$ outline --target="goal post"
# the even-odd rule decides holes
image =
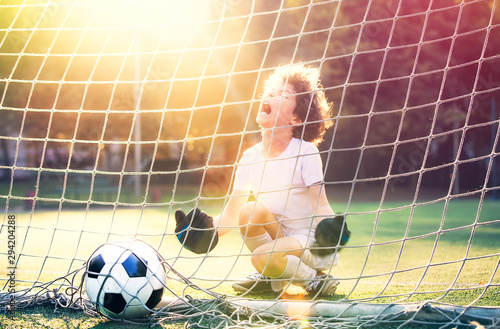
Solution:
[[[405,321],[420,321],[424,323],[438,324],[449,323],[464,323],[478,320],[482,322],[500,318],[499,308],[475,307],[466,307],[426,303],[414,304],[378,304],[357,302],[345,303],[336,303],[321,301],[263,300],[236,298],[229,303],[232,312],[239,308],[258,314],[263,317],[273,317],[286,316],[294,318],[324,318],[334,322],[358,321],[363,318],[372,320],[378,318],[391,317],[391,320],[397,319]],[[166,298],[158,306],[167,308],[184,303],[178,299]]]
[[[168,274],[164,299],[147,322],[160,325],[171,320],[195,321],[200,328],[213,321],[225,327],[303,325],[335,327],[337,322],[356,327],[369,324],[472,326],[471,322],[491,329],[499,325],[500,142],[500,10],[497,0],[292,0],[288,1],[200,0],[167,1],[153,0],[57,0],[23,1],[0,1],[0,207],[3,211],[0,229],[0,322],[22,308],[45,302],[80,308],[94,315],[81,279],[86,259],[103,243],[136,238],[146,241],[163,256]],[[339,255],[341,264],[326,271],[341,281],[335,296],[323,299],[305,295],[303,289],[290,284],[282,295],[237,295],[230,286],[252,272],[251,254],[235,227],[212,252],[202,256],[183,249],[174,233],[176,209],[201,208],[215,218],[228,203],[238,163],[246,149],[261,141],[261,130],[256,122],[265,80],[276,67],[301,63],[319,69],[322,90],[331,104],[331,125],[318,148],[323,167],[323,188],[336,213],[345,214],[352,236]]]

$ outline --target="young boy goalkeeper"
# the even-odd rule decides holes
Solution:
[[[317,146],[322,140],[326,129],[331,126],[329,106],[319,81],[318,70],[301,64],[278,67],[265,82],[264,91],[256,120],[261,129],[262,141],[245,151],[237,166],[232,192],[224,211],[214,219],[198,209],[193,209],[187,216],[180,209],[176,213],[176,235],[186,248],[198,253],[209,252],[217,244],[218,238],[238,226],[245,244],[252,253],[251,261],[258,273],[249,275],[247,279],[233,284],[233,288],[240,292],[258,292],[271,291],[280,292],[288,282],[302,286],[310,294],[328,296],[334,293],[339,282],[333,276],[323,273],[339,262],[337,250],[348,241],[350,233],[342,216],[336,216],[328,201],[323,184],[323,172],[321,159]],[[248,203],[248,197],[252,192],[256,201]]]

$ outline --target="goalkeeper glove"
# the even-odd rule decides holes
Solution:
[[[315,233],[315,240],[316,240],[311,249],[311,253],[321,256],[327,255],[341,249],[349,240],[351,233],[347,227],[345,216],[340,215],[332,218],[325,218],[317,225]]]
[[[214,227],[212,217],[197,208],[194,208],[186,215],[183,210],[179,209],[175,212],[176,225],[175,232],[180,243],[187,249],[198,254],[204,254],[209,252],[218,244],[218,236],[217,231]]]

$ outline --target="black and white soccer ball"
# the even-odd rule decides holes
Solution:
[[[139,239],[128,242],[107,243],[101,246],[92,254],[87,263],[85,275],[85,286],[88,297],[98,311],[107,317],[114,320],[139,318],[148,314],[161,300],[166,279],[166,273],[161,258],[154,248]]]

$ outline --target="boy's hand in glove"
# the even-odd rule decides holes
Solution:
[[[339,215],[332,218],[325,218],[316,226],[315,237],[316,241],[311,249],[311,253],[322,256],[330,254],[338,250],[348,242],[350,236],[350,232],[346,223],[345,216]]]
[[[179,209],[175,212],[176,225],[175,232],[178,239],[185,248],[197,254],[205,254],[211,251],[218,244],[218,236],[217,231],[214,227],[213,222],[213,218],[204,212],[197,208],[195,208],[186,215],[183,210]]]

